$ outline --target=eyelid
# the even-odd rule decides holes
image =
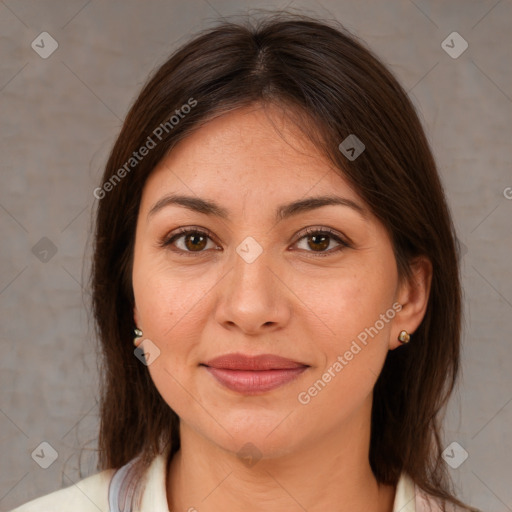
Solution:
[[[307,257],[311,257],[315,258],[320,257],[326,257],[339,254],[342,251],[349,248],[353,248],[353,243],[348,237],[329,227],[323,226],[311,226],[306,228],[297,234],[295,241],[292,243],[295,245],[304,238],[305,238],[309,235],[315,234],[319,234],[323,235],[327,234],[330,238],[335,240],[338,245],[336,247],[323,251],[309,251],[299,250],[303,253],[307,254]]]
[[[311,234],[327,234],[339,244],[337,247],[324,251],[314,252],[316,251],[304,251],[312,254],[314,257],[319,256],[327,256],[336,252],[341,249],[349,248],[353,247],[353,243],[350,238],[327,226],[309,226],[298,233],[292,245],[296,245],[301,240]],[[197,233],[205,236],[218,245],[216,237],[209,229],[197,226],[188,226],[178,228],[169,234],[165,235],[159,242],[158,245],[165,248],[170,246],[171,244],[182,236],[192,233]],[[180,249],[170,249],[175,252],[192,256],[204,254],[209,251],[184,251]]]
[[[294,243],[295,244],[300,240],[306,236],[312,234],[316,234],[320,233],[323,234],[327,234],[336,239],[338,242],[346,247],[352,247],[353,243],[350,238],[343,234],[329,227],[325,226],[309,226],[297,234],[296,239]]]
[[[192,233],[197,233],[205,236],[211,240],[218,245],[219,245],[216,240],[216,237],[209,229],[197,226],[188,226],[184,227],[180,227],[170,233],[165,235],[162,239],[159,240],[158,245],[159,247],[168,248],[172,245],[172,243],[182,236]],[[196,255],[201,255],[207,251],[184,251],[180,249],[169,249],[176,253],[195,256]]]

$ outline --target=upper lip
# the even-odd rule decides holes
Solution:
[[[214,358],[202,364],[211,367],[221,369],[255,371],[267,370],[290,369],[304,367],[308,365],[282,357],[270,354],[264,354],[253,356],[237,353],[231,353]]]

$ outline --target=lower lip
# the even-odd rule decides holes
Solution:
[[[234,391],[245,394],[256,394],[269,391],[279,387],[297,378],[307,368],[306,366],[297,368],[255,371],[232,370],[215,368],[206,366],[205,368],[224,386]]]

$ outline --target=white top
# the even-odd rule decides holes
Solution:
[[[109,488],[115,469],[108,469],[81,480],[73,485],[53,492],[28,502],[10,512],[119,512],[109,508]],[[166,491],[166,468],[167,454],[159,454],[151,463],[147,470],[141,497],[141,507],[136,512],[169,512]],[[393,512],[441,512],[438,502],[433,498],[428,496],[420,489],[414,483],[406,473],[402,473],[397,485],[393,508]],[[118,489],[118,485],[112,485],[110,500]],[[115,478],[113,482],[119,483]],[[428,507],[429,502],[432,508]]]

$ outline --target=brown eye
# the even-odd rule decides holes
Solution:
[[[188,250],[193,251],[205,249],[206,245],[207,237],[201,234],[197,233],[192,233],[184,235],[184,243]]]
[[[308,241],[308,246],[315,251],[318,250],[322,251],[328,248],[331,236],[323,234],[318,235],[310,235],[307,237]]]
[[[161,243],[162,246],[171,248],[174,252],[189,253],[202,253],[207,251],[204,249],[212,248],[216,248],[217,246],[211,239],[210,233],[199,229],[180,229],[178,233],[172,234]],[[208,244],[210,241],[210,247]]]
[[[346,242],[336,233],[328,229],[309,228],[303,236],[298,240],[297,245],[304,240],[306,241],[305,247],[299,247],[299,248],[311,253],[316,253],[315,256],[327,256],[351,246]],[[331,244],[333,240],[337,245],[327,250]]]

